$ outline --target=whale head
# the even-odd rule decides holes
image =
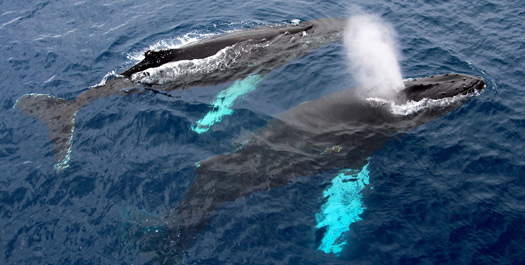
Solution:
[[[441,75],[431,76],[413,80],[405,81],[405,87],[400,94],[401,100],[410,101],[419,101],[426,98],[435,100],[440,99],[449,98],[460,95],[465,95],[480,91],[485,88],[485,82],[481,77],[455,73]]]

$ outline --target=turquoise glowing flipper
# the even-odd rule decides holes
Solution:
[[[213,105],[210,111],[201,119],[196,122],[196,124],[192,124],[191,128],[195,133],[201,134],[209,130],[212,125],[222,121],[222,117],[226,115],[232,115],[234,110],[230,109],[236,99],[241,96],[249,92],[253,91],[258,83],[262,80],[262,76],[255,74],[249,76],[244,79],[235,81],[230,87],[223,91],[218,94],[216,100],[211,104]]]
[[[332,253],[337,254],[341,252],[346,242],[344,233],[349,231],[351,223],[361,220],[359,216],[364,210],[362,199],[362,191],[365,186],[369,184],[369,172],[368,167],[369,163],[367,163],[360,172],[356,173],[352,170],[345,170],[333,179],[331,187],[324,191],[323,196],[327,201],[322,205],[320,213],[316,214],[317,223],[316,228],[321,228],[326,227],[326,230],[318,249],[326,253]]]

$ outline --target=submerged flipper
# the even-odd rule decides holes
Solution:
[[[218,123],[222,121],[222,117],[226,115],[233,115],[233,110],[229,108],[231,108],[235,100],[239,97],[251,91],[255,90],[257,84],[262,80],[263,76],[259,74],[253,74],[243,79],[237,80],[231,86],[225,90],[220,92],[217,96],[210,111],[201,119],[196,122],[196,125],[192,124],[191,130],[199,134],[206,132],[210,129],[213,124]]]
[[[323,232],[323,236],[318,249],[326,253],[332,253],[336,255],[340,254],[346,242],[345,233],[350,230],[350,225],[355,222],[361,220],[360,216],[364,210],[362,199],[362,191],[369,183],[369,162],[359,171],[346,169],[332,180],[332,184],[323,194],[325,201],[321,208],[321,212],[316,214],[317,224],[316,228]]]
[[[47,124],[49,129],[49,136],[53,143],[53,149],[57,163],[54,167],[58,171],[68,167],[72,143],[75,117],[79,107],[74,102],[44,94],[26,94],[17,100],[15,107],[17,107],[26,115],[33,115]]]

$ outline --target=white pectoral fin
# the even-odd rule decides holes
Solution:
[[[318,249],[326,253],[332,253],[336,254],[340,253],[346,244],[345,233],[350,230],[350,225],[362,219],[358,216],[363,213],[364,209],[362,198],[362,191],[369,183],[369,177],[368,162],[359,172],[349,169],[344,170],[332,180],[332,185],[322,193],[325,201],[321,208],[321,212],[316,214],[317,225],[315,226],[318,229],[324,228],[324,234],[319,245]]]

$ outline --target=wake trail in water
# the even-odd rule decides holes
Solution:
[[[393,28],[378,17],[370,15],[359,15],[350,18],[347,23],[344,34],[344,43],[346,50],[351,72],[358,82],[361,90],[359,94],[368,97],[372,96],[388,99],[393,99],[396,93],[404,87],[401,71],[398,60],[398,55],[396,42],[395,38],[396,34]]]

